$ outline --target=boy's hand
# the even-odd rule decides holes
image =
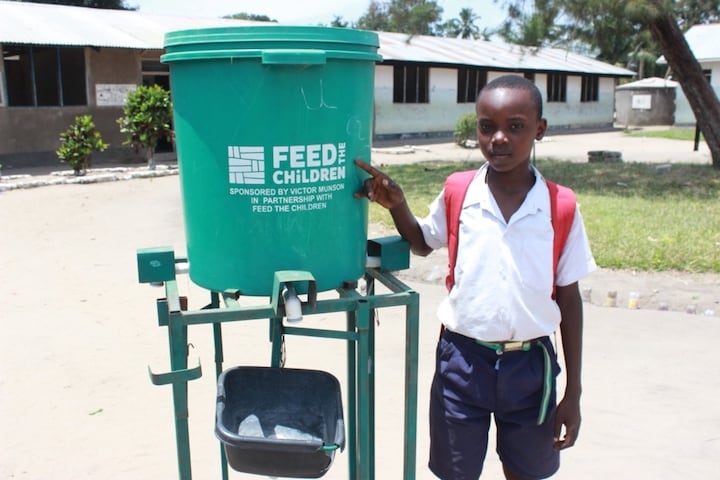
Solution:
[[[405,200],[403,190],[384,173],[359,159],[356,159],[354,164],[372,176],[363,182],[363,188],[354,194],[354,198],[368,198],[371,202],[375,202],[388,209],[391,209],[402,204]]]
[[[554,450],[560,450],[565,449],[573,446],[577,439],[579,432],[581,420],[579,401],[575,401],[565,398],[559,404],[556,412],[554,432]],[[560,437],[564,426],[564,437]]]

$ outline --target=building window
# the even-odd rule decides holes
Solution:
[[[5,99],[4,101],[5,96],[4,91],[4,84],[3,80],[4,76],[2,67],[2,62],[0,62],[0,106],[4,106],[5,104]]]
[[[487,83],[487,71],[475,68],[458,68],[457,87],[457,103],[474,103],[479,92]]]
[[[597,102],[599,97],[598,91],[599,89],[599,77],[592,75],[583,75],[581,78],[581,102]]]
[[[563,74],[556,74],[550,73],[547,77],[547,102],[566,102],[567,86],[567,75]]]
[[[142,81],[144,86],[159,85],[166,90],[170,90],[169,71],[169,64],[164,64],[157,60],[142,60]]]
[[[393,103],[429,103],[429,67],[421,65],[395,65],[394,70]]]
[[[62,48],[56,47],[3,45],[3,59],[7,89],[7,106],[64,106],[87,105],[84,48]]]

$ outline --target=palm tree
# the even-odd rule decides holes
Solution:
[[[480,29],[473,23],[482,17],[475,14],[471,8],[462,8],[459,14],[459,18],[453,18],[445,22],[439,26],[438,34],[444,36],[452,38],[473,39],[478,39],[481,35]]]
[[[475,25],[475,21],[480,19],[481,15],[476,15],[471,8],[462,8],[459,13],[459,20],[460,18],[458,37],[465,39],[478,39],[480,36],[480,31],[479,26]]]

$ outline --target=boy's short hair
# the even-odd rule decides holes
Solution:
[[[542,94],[533,82],[521,76],[515,75],[504,75],[492,80],[483,87],[478,95],[478,100],[482,91],[502,88],[527,90],[530,93],[536,106],[537,114],[537,119],[542,119],[543,109]]]

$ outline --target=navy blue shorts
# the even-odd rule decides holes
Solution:
[[[553,430],[556,404],[555,379],[560,370],[554,348],[548,337],[540,340],[551,356],[552,379],[550,403],[544,423],[538,426],[538,416],[542,400],[545,377],[545,355],[542,346],[534,346],[528,351],[505,352],[499,355],[492,349],[478,344],[472,339],[449,331],[445,329],[438,343],[436,354],[436,369],[431,388],[430,403],[430,454],[429,467],[441,480],[477,480],[481,474],[487,450],[491,414],[493,413],[497,431],[497,452],[503,465],[516,475],[528,480],[547,478],[559,469],[559,452],[553,450]]]

